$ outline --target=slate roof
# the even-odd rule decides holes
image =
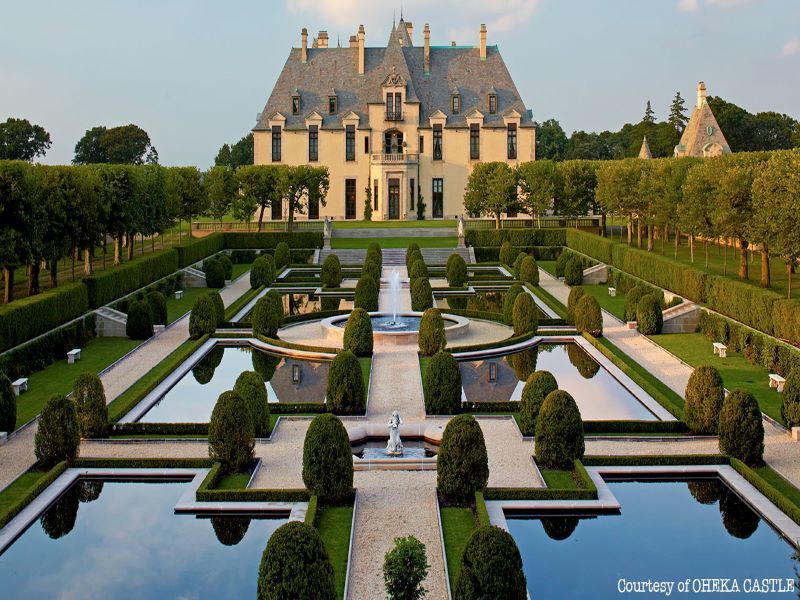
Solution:
[[[638,158],[646,160],[652,159],[652,154],[645,135],[643,139],[642,145],[639,152]]]
[[[731,153],[730,147],[707,101],[703,101],[700,105],[695,107],[678,144],[675,148],[675,156],[680,157],[688,156],[697,157],[703,157],[705,148],[710,144],[719,144],[725,154]]]
[[[360,116],[360,128],[368,128],[368,103],[383,103],[382,83],[393,69],[406,81],[406,102],[420,102],[420,127],[429,127],[428,118],[439,109],[448,116],[447,127],[467,127],[465,115],[475,107],[485,115],[484,127],[505,127],[502,116],[514,108],[521,116],[520,127],[533,127],[532,119],[496,46],[488,46],[486,61],[480,59],[479,48],[470,46],[430,46],[430,74],[424,74],[424,46],[413,46],[402,19],[393,29],[386,47],[365,47],[365,74],[358,75],[358,48],[307,48],[307,64],[300,62],[300,48],[292,49],[265,106],[257,121],[254,131],[269,130],[269,119],[279,111],[286,118],[285,129],[305,129],[305,118],[315,110],[323,116],[322,129],[341,129],[343,116],[352,111]],[[451,92],[455,87],[461,95],[461,110],[459,115],[452,115]],[[328,98],[333,87],[336,91],[338,102],[336,115],[328,115]],[[301,97],[300,114],[291,115],[291,98],[296,89]],[[488,95],[493,89],[497,96],[497,113],[491,115],[488,110]]]

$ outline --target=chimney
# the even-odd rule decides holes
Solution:
[[[429,75],[430,71],[430,28],[427,22],[424,27],[424,73]]]
[[[358,46],[358,39],[356,35],[351,35],[349,39],[349,47],[352,48],[357,48]]]
[[[706,102],[706,87],[705,83],[701,81],[697,85],[697,108],[701,108]]]
[[[363,75],[365,71],[365,30],[363,24],[360,24],[358,32],[358,74]]]
[[[301,33],[301,41],[302,39],[301,48],[301,53],[300,58],[302,63],[307,63],[307,53],[308,37],[308,33],[306,28],[302,28]]]
[[[487,54],[486,47],[487,33],[487,29],[485,24],[481,24],[480,31],[480,60],[486,60]]]
[[[328,35],[327,31],[320,30],[318,34],[317,41],[317,48],[328,48]]]
[[[406,27],[409,39],[413,41],[413,23],[411,22],[406,22]]]

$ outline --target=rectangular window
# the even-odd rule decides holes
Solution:
[[[377,211],[378,209],[378,191],[379,193],[378,181],[376,178],[374,181],[373,202],[373,210]]]
[[[415,210],[415,179],[411,177],[410,182],[410,210]]]
[[[453,114],[458,114],[460,113],[461,103],[460,95],[453,95],[452,100],[452,110]]]
[[[394,113],[394,95],[391,93],[386,93],[386,107],[387,119]]]
[[[369,145],[370,147],[369,140],[369,136],[365,136],[364,139],[364,152],[365,154],[369,154],[370,150]]]
[[[295,115],[299,114],[300,110],[300,100],[299,96],[293,96],[292,99],[292,114]]]
[[[356,219],[356,179],[345,179],[345,215],[346,219]]]
[[[330,96],[329,99],[329,103],[328,110],[329,114],[334,115],[337,111],[337,100],[336,96]]]
[[[346,161],[354,161],[356,152],[355,149],[355,125],[346,125]]]
[[[423,154],[424,152],[424,139],[425,139],[421,134],[419,137],[419,154]]]
[[[480,126],[477,124],[470,124],[470,160],[480,160]]]
[[[433,218],[443,218],[443,179],[439,178],[432,179],[432,214]]]
[[[517,128],[516,124],[512,123],[507,126],[507,159],[517,159]]]
[[[319,198],[309,198],[308,205],[308,218],[311,220],[319,220]]]
[[[400,120],[402,117],[402,104],[401,93],[395,93],[395,114],[394,116],[396,120]]]
[[[281,126],[272,126],[272,162],[281,162]]]
[[[497,96],[493,94],[489,95],[489,112],[494,115],[497,111]]]
[[[310,125],[308,132],[308,158],[309,162],[313,162],[318,160],[318,142],[319,138],[318,127],[317,125]]]
[[[277,200],[271,204],[271,220],[282,220],[282,200]]]
[[[434,125],[433,132],[433,160],[442,160],[443,149],[442,146],[442,125]]]

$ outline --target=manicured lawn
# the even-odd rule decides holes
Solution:
[[[335,583],[338,598],[343,598],[345,581],[348,565],[350,536],[353,513],[353,506],[345,507],[329,507],[323,508],[318,512],[315,525],[324,543],[330,557],[333,566]],[[381,566],[383,557],[379,557]]]
[[[246,489],[248,483],[252,475],[249,471],[242,473],[233,473],[224,475],[219,479],[213,489],[222,490],[237,490]]]
[[[624,321],[624,317],[625,295],[617,291],[617,296],[613,297],[608,294],[608,284],[596,284],[594,285],[584,285],[582,286],[586,294],[594,297],[603,309],[610,313],[619,319]]]
[[[29,470],[23,474],[13,482],[0,493],[0,514],[2,514],[24,497],[27,492],[36,485],[38,481],[47,475],[49,471],[37,471]]]
[[[537,262],[537,266],[545,271],[554,277],[556,277],[555,272],[555,267],[556,261],[546,261],[542,260]]]
[[[531,286],[529,289],[538,297],[557,314],[562,318],[566,319],[566,309],[559,301],[543,288],[537,285],[538,286]]]
[[[456,227],[458,223],[454,220],[425,220],[419,221],[415,220],[407,221],[394,220],[386,221],[368,221],[338,220],[333,222],[333,229],[356,229],[379,228],[431,228]]]
[[[713,354],[711,341],[700,333],[666,334],[651,336],[652,340],[695,368],[704,365],[714,366],[720,372],[725,386],[728,390],[741,389],[751,392],[757,400],[762,411],[777,421],[781,421],[780,411],[783,397],[768,385],[768,370],[758,365],[751,365],[742,354],[729,350],[726,358],[722,359]]]
[[[240,263],[236,263],[232,265],[232,282],[238,278],[246,272],[251,269],[251,264],[244,263],[238,264]]]
[[[789,499],[793,503],[800,508],[800,490],[787,481],[779,474],[770,467],[766,465],[762,467],[753,469],[759,476]]]
[[[401,237],[379,238],[338,238],[334,237],[331,241],[331,245],[332,249],[366,249],[370,243],[375,242],[379,243],[382,248],[407,248],[412,242],[416,242],[420,247],[437,248],[455,248],[457,244],[457,237]]]
[[[185,314],[190,311],[194,303],[200,296],[209,292],[210,288],[203,287],[201,288],[185,288],[181,300],[175,298],[174,294],[167,299],[168,324],[172,323]]]
[[[358,360],[360,365],[363,378],[365,385],[365,390],[368,395],[369,390],[369,386],[371,370],[371,363],[372,361],[371,357],[359,357]]]
[[[541,473],[548,488],[559,489],[578,489],[572,471],[546,469],[542,469]]]
[[[46,401],[54,394],[68,394],[72,389],[75,379],[84,372],[98,373],[139,345],[141,341],[118,337],[98,337],[88,342],[82,349],[80,360],[70,366],[65,359],[57,362],[44,369],[29,376],[29,390],[18,397],[16,426],[19,427],[39,414]]]
[[[471,509],[467,508],[444,507],[440,510],[448,572],[451,589],[454,587],[460,567],[461,558],[470,536],[477,527],[476,520]]]

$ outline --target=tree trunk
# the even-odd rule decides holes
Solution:
[[[129,261],[133,259],[134,257],[135,241],[134,236],[130,235],[131,234],[126,234],[127,244],[127,260]]]
[[[727,275],[727,271],[728,251],[727,253],[728,247],[727,241],[726,239],[724,255],[723,271],[723,275]]]
[[[738,274],[739,278],[745,280],[749,278],[748,260],[747,251],[748,243],[744,240],[740,240],[740,264]]]
[[[5,286],[4,293],[4,301],[6,304],[12,302],[14,298],[14,267],[10,265],[4,265],[3,269],[4,275],[4,282]]]
[[[114,239],[114,256],[113,265],[118,265],[122,263],[121,258],[122,234],[118,234]]]
[[[636,222],[637,238],[637,246],[640,250],[642,247],[642,237],[643,239],[642,230],[642,225],[641,218],[637,216]]]
[[[704,237],[704,243],[705,263],[705,267],[707,270],[708,266],[709,255],[708,246],[708,239]]]
[[[602,232],[601,236],[606,238],[606,215],[604,212],[601,217],[602,228]]]
[[[787,298],[791,300],[792,288],[792,276],[794,259],[790,260],[792,261],[787,262],[787,267],[788,287],[788,291]]]
[[[648,252],[652,252],[653,248],[653,227],[650,223],[647,226],[647,248]]]
[[[765,288],[770,287],[771,282],[770,261],[769,249],[767,243],[762,243],[761,256],[761,272],[760,285]]]
[[[680,232],[676,230],[675,234],[674,249],[674,258],[677,259],[679,242],[680,238]]]
[[[633,225],[632,218],[633,220],[632,214],[628,214],[627,229],[627,234],[628,246],[632,245]]]
[[[496,230],[500,230],[501,228],[501,222],[500,213],[496,213],[495,218]]]
[[[694,236],[693,234],[689,234],[689,243],[690,249],[691,263],[694,264]]]
[[[191,219],[192,215],[189,215],[188,226],[188,236],[189,240],[191,240],[193,236],[192,235],[192,226]]]
[[[38,294],[40,290],[39,276],[41,267],[41,263],[38,261],[34,261],[29,267],[29,274],[27,290],[27,295],[30,296]]]
[[[58,259],[55,258],[50,260],[49,264],[50,278],[50,287],[54,288],[58,287]]]
[[[261,208],[259,214],[258,222],[257,231],[260,232],[262,231],[262,227],[263,217],[265,209],[265,205],[263,204],[262,203]]]
[[[85,248],[83,252],[84,254],[84,274],[87,276],[91,276],[93,272],[92,261],[91,254],[89,248]]]

